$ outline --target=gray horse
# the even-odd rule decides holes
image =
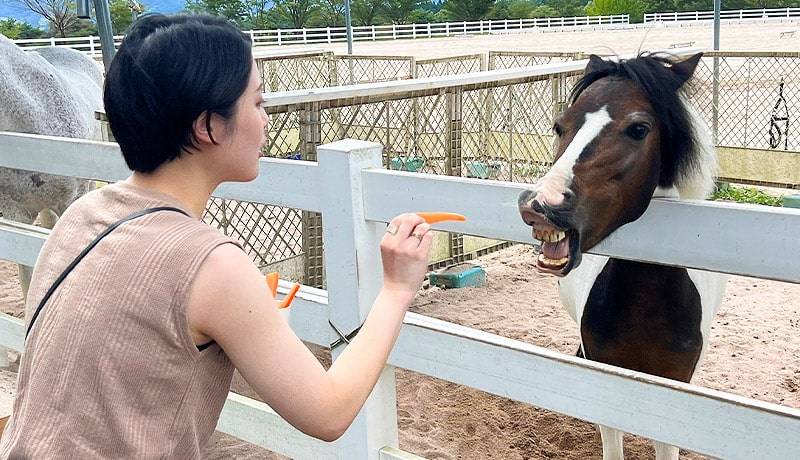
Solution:
[[[94,114],[103,107],[102,98],[103,75],[101,66],[90,58],[75,50],[59,47],[48,47],[25,52],[5,36],[0,35],[0,131],[5,131],[97,140],[101,140],[101,127]],[[87,191],[89,182],[85,180],[0,167],[0,206],[6,219],[52,228],[59,215],[78,197]],[[31,271],[30,267],[20,266],[20,281],[24,295],[27,296]]]

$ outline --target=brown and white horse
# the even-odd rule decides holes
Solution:
[[[533,237],[543,243],[535,265],[539,270],[559,276],[559,293],[566,309],[579,326],[581,345],[579,355],[596,361],[689,383],[707,348],[712,321],[722,301],[726,280],[724,275],[690,269],[584,254],[616,229],[641,217],[653,197],[707,198],[713,188],[717,166],[715,150],[708,129],[689,104],[683,88],[701,59],[700,53],[682,61],[669,56],[644,53],[634,58],[619,60],[590,57],[585,73],[573,90],[571,105],[557,118],[554,129],[559,141],[553,167],[529,190],[522,191],[517,202],[523,222],[533,227]],[[622,432],[601,426],[604,460],[623,459]],[[678,459],[678,448],[654,440],[657,460]]]

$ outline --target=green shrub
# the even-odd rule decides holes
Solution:
[[[726,201],[734,201],[740,203],[758,204],[770,206],[782,206],[782,197],[771,195],[752,186],[733,186],[725,184],[718,184],[714,192],[710,198],[711,200]]]

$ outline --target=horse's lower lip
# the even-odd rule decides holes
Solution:
[[[539,272],[553,275],[558,277],[562,277],[566,276],[562,273],[562,270],[558,269],[549,268],[545,266],[541,265],[537,262],[536,267],[536,268]]]
[[[554,274],[559,276],[563,276],[562,269],[566,266],[569,261],[569,257],[564,257],[556,260],[554,259],[547,258],[543,253],[539,253],[537,257],[536,264],[537,269],[543,272]]]

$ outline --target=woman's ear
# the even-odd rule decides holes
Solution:
[[[201,144],[219,144],[220,139],[224,134],[225,127],[219,115],[209,113],[207,110],[197,117],[193,123],[192,129],[195,139]]]

